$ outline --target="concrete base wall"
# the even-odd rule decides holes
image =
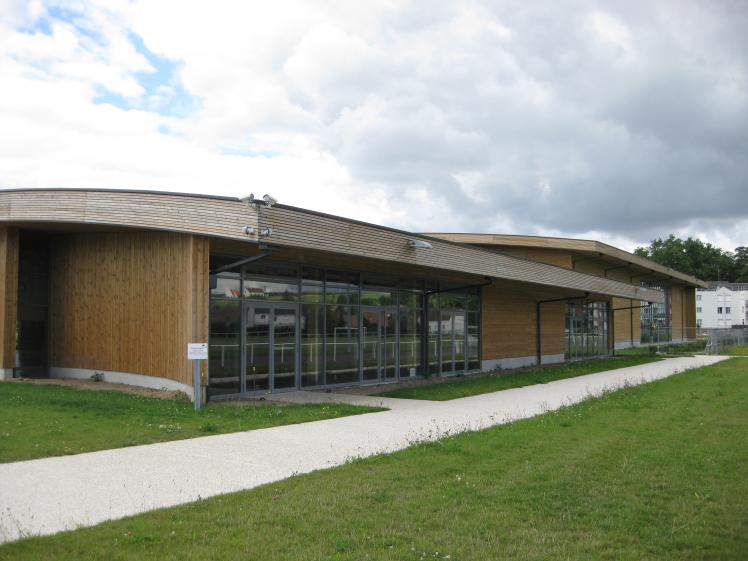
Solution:
[[[498,369],[513,369],[537,364],[537,357],[534,355],[531,356],[515,357],[510,357],[498,359],[482,360],[482,371],[486,372]],[[541,360],[541,364],[551,364],[564,362],[564,354],[551,354],[549,355],[542,355]]]
[[[13,369],[11,368],[0,368],[0,381],[7,380],[9,380],[13,378]]]
[[[49,367],[49,378],[56,378],[90,379],[95,373],[102,373],[104,382],[135,386],[158,390],[179,391],[185,393],[192,402],[194,398],[192,386],[170,379],[131,373],[87,369],[75,368]]]

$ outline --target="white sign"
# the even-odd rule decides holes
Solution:
[[[208,343],[188,343],[187,356],[188,360],[208,360]]]

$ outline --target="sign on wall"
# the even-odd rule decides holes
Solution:
[[[187,354],[188,360],[208,360],[208,343],[188,343]]]

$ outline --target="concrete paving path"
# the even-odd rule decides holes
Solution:
[[[443,402],[425,401],[306,392],[283,398],[290,400],[340,401],[390,407],[388,411],[294,425],[37,460],[0,464],[0,542],[15,540],[26,536],[50,534],[156,509],[190,502],[212,496],[251,488],[300,474],[343,464],[349,459],[400,450],[418,441],[431,440],[465,431],[477,430],[554,410],[629,384],[634,385],[666,377],[690,368],[716,363],[729,357],[699,356],[672,359],[542,384]]]

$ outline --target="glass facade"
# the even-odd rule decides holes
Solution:
[[[655,285],[648,286],[644,284],[650,288],[664,291],[665,302],[661,303],[652,303],[651,305],[641,308],[641,344],[655,344],[672,341],[671,316],[671,292],[670,288],[665,288]]]
[[[213,276],[210,299],[210,358],[208,391],[210,396],[278,391],[327,386],[390,382],[429,374],[447,375],[480,369],[480,290],[402,279],[262,261]],[[239,258],[211,256],[212,271]]]
[[[566,304],[565,344],[565,360],[575,360],[605,356],[610,355],[609,338],[609,306],[607,302],[597,301],[599,302],[571,302]]]

